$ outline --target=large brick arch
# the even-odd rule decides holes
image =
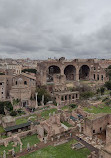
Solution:
[[[51,65],[48,67],[49,73],[50,74],[60,74],[61,72],[61,70],[59,66],[55,65]]]
[[[58,74],[62,73],[61,72],[61,70],[59,66],[53,64],[49,66],[48,67],[46,71],[47,71],[47,81],[49,82],[53,81],[53,75]]]
[[[66,80],[67,80],[71,81],[76,80],[76,67],[74,65],[70,64],[66,66],[65,65],[64,72],[65,77],[66,75]]]
[[[89,80],[90,78],[90,73],[91,69],[90,71],[90,66],[85,64],[83,66],[82,64],[80,68],[79,69],[79,79],[82,80]]]

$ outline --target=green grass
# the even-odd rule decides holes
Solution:
[[[60,109],[64,110],[69,109],[69,106],[67,105],[65,106],[64,106]]]
[[[70,111],[70,112],[76,108],[77,107],[73,108],[69,105],[66,105],[61,108],[61,109],[65,111],[66,110]]]
[[[21,118],[16,120],[16,125],[22,124],[27,122],[28,121],[27,118]]]
[[[43,111],[42,113],[41,111],[41,116],[45,118],[46,119],[50,118],[49,117],[49,113],[51,113],[52,115],[52,113],[57,111],[58,110],[54,108],[52,109]]]
[[[22,124],[27,122],[29,117],[33,116],[35,118],[32,118],[29,120],[34,121],[37,119],[37,115],[35,114],[33,114],[27,117],[23,118],[21,118],[16,120],[16,125]],[[57,109],[53,108],[54,109],[45,110],[41,112],[41,117],[45,117],[43,118],[47,119],[49,118],[49,113],[52,113],[57,111]]]
[[[65,121],[66,122],[62,122],[65,126],[70,127],[72,127],[72,125]]]
[[[86,158],[87,156],[88,154],[89,156],[90,152],[88,149],[84,148],[85,149],[75,150],[71,149],[71,144],[75,143],[77,141],[73,140],[69,142],[68,143],[57,146],[56,147],[50,146],[47,147],[37,151],[28,155],[21,157],[22,158]]]
[[[30,136],[26,136],[28,137],[22,139],[23,147],[23,148],[27,148],[27,143],[29,143],[31,147],[32,146],[35,144],[39,143],[39,140],[36,134],[34,135]]]
[[[4,139],[9,137],[5,135],[2,135],[1,138]]]
[[[36,114],[32,114],[34,115],[31,115],[27,117],[21,118],[16,120],[16,125],[22,124],[27,122],[29,117],[31,117],[31,116],[35,118],[32,118],[29,120],[34,121],[38,118],[37,117]]]
[[[111,113],[111,107],[103,105],[101,105],[97,107],[93,106],[92,106],[89,108],[85,107],[84,110],[87,112],[96,114],[101,113]],[[100,106],[102,107],[104,108],[100,108]]]
[[[104,94],[106,95],[110,94],[111,91],[109,90],[105,90]]]
[[[35,144],[39,143],[39,138],[38,140],[37,135],[31,135],[33,136],[28,136],[22,139],[21,140],[23,144],[23,149],[27,148],[27,143],[29,143],[31,147],[32,146]],[[2,155],[4,150],[5,150],[7,154],[8,152],[8,151],[12,149],[14,144],[13,142],[10,142],[8,146],[6,147],[2,145],[1,147],[0,145],[0,155]],[[16,153],[20,151],[20,147],[18,144],[18,146],[14,148],[16,152]]]
[[[0,128],[0,134],[4,133],[4,129],[1,125]]]

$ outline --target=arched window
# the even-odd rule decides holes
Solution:
[[[27,81],[24,81],[24,85],[27,85]]]
[[[94,75],[94,81],[95,79],[95,73]]]

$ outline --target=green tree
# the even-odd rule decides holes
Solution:
[[[12,111],[13,110],[13,106],[12,106],[11,102],[7,101],[4,102],[4,106],[8,111]]]
[[[24,69],[21,71],[25,73],[28,72],[36,74],[37,72],[37,70],[35,69]]]
[[[100,88],[101,95],[103,95],[105,91],[105,88],[103,87]]]
[[[104,86],[109,90],[111,90],[111,81],[107,81]]]
[[[3,115],[5,114],[4,109],[4,105],[1,101],[0,103],[0,114],[4,114]]]
[[[75,104],[70,104],[69,106],[72,108],[76,108],[78,106]]]
[[[7,109],[5,110],[12,111],[13,109],[13,107],[11,103],[12,102],[6,101],[2,102],[0,102],[0,114],[4,114],[3,115],[5,114],[4,109],[5,108]]]
[[[42,95],[44,95],[44,104],[48,103],[47,102],[52,100],[50,95],[47,90],[45,86],[40,86],[42,87],[38,87],[36,91],[38,92],[38,100],[39,106],[42,99]]]
[[[87,92],[83,92],[79,95],[83,98],[86,99],[90,98],[94,96],[94,93],[89,91]]]
[[[17,112],[15,111],[11,111],[10,115],[12,116],[16,116],[17,114]]]
[[[111,79],[111,65],[106,69],[106,73],[109,78],[110,81]]]

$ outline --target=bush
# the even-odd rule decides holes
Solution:
[[[17,114],[17,112],[15,111],[13,111],[9,114],[12,116],[16,116]]]
[[[42,87],[38,87],[36,91],[38,92],[38,102],[40,106],[40,104],[42,99],[42,95],[44,95],[44,104],[48,103],[47,102],[52,100],[50,95],[47,90],[45,86],[40,86]]]
[[[103,87],[100,88],[101,95],[103,95],[105,91],[105,88]]]
[[[78,106],[75,104],[70,104],[69,106],[72,108],[76,108]]]
[[[99,92],[102,96],[103,95],[105,91],[105,87],[100,87],[102,88],[97,89],[96,93],[99,94]]]
[[[1,72],[0,71],[0,75],[5,75],[5,73]]]
[[[96,93],[99,94],[100,93],[100,89],[97,89]]]
[[[12,111],[13,110],[13,106],[12,106],[11,102],[7,101],[4,102],[4,106],[8,111]]]
[[[102,102],[104,102],[108,100],[110,98],[107,97],[103,99]]]
[[[98,96],[97,95],[96,100],[100,100],[101,98],[102,97]]]
[[[25,114],[24,110],[23,112],[22,109],[18,109],[17,112],[19,114]]]
[[[111,90],[111,81],[107,81],[104,86],[109,90]]]
[[[21,71],[25,73],[28,72],[36,74],[37,72],[37,70],[35,69],[24,69]]]
[[[106,73],[109,78],[110,81],[111,79],[111,65],[106,69]]]
[[[6,101],[2,102],[0,102],[0,114],[4,114],[3,115],[5,114],[4,109],[5,107],[7,111],[12,111],[13,109],[13,107],[11,103],[12,102]]]
[[[111,100],[109,99],[104,103],[108,106],[111,104]]]
[[[14,100],[16,99],[13,100],[13,105],[17,105],[20,101],[19,99]]]
[[[94,93],[92,92],[84,92],[80,94],[81,97],[86,99],[92,97],[93,97]]]

